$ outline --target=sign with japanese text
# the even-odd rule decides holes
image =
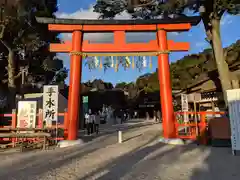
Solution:
[[[185,94],[181,94],[181,99],[182,111],[184,112],[188,111],[188,96]]]
[[[182,110],[183,112],[188,112],[188,95],[186,94],[181,94],[181,100]],[[184,113],[184,122],[188,122],[189,121],[188,114],[186,114]]]
[[[36,127],[36,123],[37,107],[37,102],[35,101],[19,101],[18,104],[17,125],[17,128],[34,128]]]
[[[83,96],[83,103],[88,103],[88,96]]]
[[[43,89],[43,118],[45,123],[47,127],[51,127],[52,126],[52,122],[55,121],[56,121],[57,124],[58,116],[58,98],[59,90],[57,85],[45,85]]]

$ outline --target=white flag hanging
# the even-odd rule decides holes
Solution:
[[[111,56],[111,67],[114,68],[114,58],[115,57]]]
[[[131,64],[130,58],[127,56],[126,57],[126,62],[128,68]]]
[[[147,67],[147,63],[146,56],[143,56],[143,66],[144,68]]]
[[[98,67],[99,63],[99,61],[97,57],[95,55],[94,59],[95,67]]]

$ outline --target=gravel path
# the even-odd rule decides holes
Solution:
[[[10,180],[14,179],[19,180],[92,180],[96,179],[101,180],[152,180],[156,179],[161,180],[240,180],[240,157],[232,156],[230,148],[214,148],[192,145],[177,146],[165,145],[157,142],[161,131],[161,126],[158,124],[129,129],[124,134],[125,143],[117,144],[117,138],[116,133],[106,134],[81,147],[70,148],[66,149],[58,149],[54,151],[17,154],[13,156],[0,156],[1,160],[0,167],[0,179]]]

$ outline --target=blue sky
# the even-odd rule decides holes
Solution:
[[[83,66],[82,75],[82,80],[83,82],[97,78],[115,84],[123,81],[128,82],[135,81],[137,77],[143,74],[148,73],[155,71],[157,64],[157,58],[153,56],[153,66],[152,70],[146,67],[141,73],[136,69],[129,69],[125,71],[123,68],[119,68],[119,72],[116,72],[112,69],[107,70],[105,74],[103,70],[96,69],[90,72],[87,67]],[[181,33],[169,33],[168,38],[173,40],[177,42],[190,42],[191,47],[190,51],[186,52],[178,52],[170,54],[170,62],[173,62],[181,58],[186,55],[198,53],[209,47],[208,43],[205,40],[205,35],[204,28],[202,22],[197,26],[192,28],[190,31]],[[72,18],[91,19],[95,19],[98,15],[92,11],[91,4],[94,4],[95,0],[73,0],[69,1],[65,0],[59,0],[59,11],[56,15],[60,18]],[[240,25],[239,27],[240,20],[240,16],[231,16],[226,14],[223,18],[221,24],[221,30],[223,45],[224,47],[228,46],[233,43],[240,39]],[[93,35],[88,33],[85,37],[86,39],[100,41],[98,42],[111,40],[111,35],[107,35],[97,34]],[[132,37],[132,40],[143,41],[147,41],[154,38],[154,34],[139,34],[141,35]],[[63,59],[66,67],[69,68],[69,56],[66,54],[59,54],[59,57]],[[69,39],[70,35],[62,35],[63,40]]]

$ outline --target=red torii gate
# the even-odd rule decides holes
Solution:
[[[189,43],[181,42],[175,42],[167,39],[167,32],[182,31],[188,31],[193,25],[197,25],[200,21],[200,17],[194,16],[196,17],[185,17],[167,20],[166,19],[144,20],[87,20],[61,19],[41,18],[37,17],[37,22],[42,23],[49,24],[48,27],[50,31],[64,32],[72,33],[72,41],[59,44],[54,43],[50,44],[50,52],[57,52],[70,53],[71,57],[70,66],[70,78],[68,104],[68,116],[67,120],[68,138],[70,140],[76,140],[77,138],[79,119],[80,88],[82,69],[82,58],[88,54],[86,53],[92,53],[96,52],[101,53],[111,52],[113,53],[117,52],[126,53],[134,52],[136,53],[140,52],[158,56],[158,75],[160,83],[160,93],[163,124],[163,132],[164,138],[169,139],[176,137],[176,133],[172,100],[172,92],[170,76],[169,61],[169,57],[168,53],[172,51],[188,51],[190,47]],[[83,41],[83,32],[114,32],[114,42],[110,44],[111,43],[92,44],[87,41]],[[147,43],[126,43],[125,36],[125,32],[156,32],[156,40],[153,40]]]

